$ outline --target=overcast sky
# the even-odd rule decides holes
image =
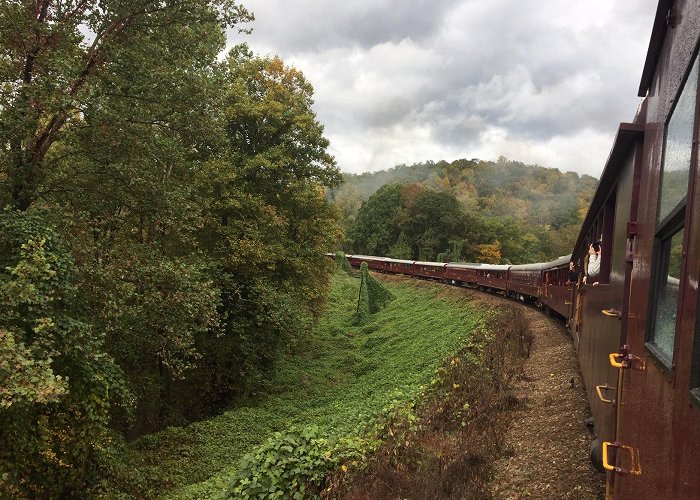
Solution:
[[[655,0],[448,0],[243,0],[243,4],[256,15],[252,35],[229,35],[229,44],[246,41],[257,54],[281,56],[287,63],[301,70],[315,88],[315,110],[331,144],[330,149],[342,171],[357,173],[430,160],[480,159],[491,160],[501,157],[599,176],[606,161],[619,121],[631,121],[641,100],[636,96],[656,7]]]

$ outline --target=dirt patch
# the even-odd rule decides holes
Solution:
[[[469,349],[457,356],[457,365],[447,366],[440,381],[447,389],[438,400],[429,400],[415,410],[415,420],[399,419],[387,430],[386,443],[371,459],[367,470],[349,476],[340,474],[331,479],[338,488],[334,492],[347,499],[393,498],[547,499],[576,497],[581,500],[603,499],[603,476],[592,468],[588,455],[589,435],[584,423],[590,413],[572,342],[563,326],[537,309],[497,296],[463,288],[445,286],[442,295],[467,297],[472,304],[502,310],[497,327],[491,329],[498,334],[480,354],[480,374],[475,376],[475,366],[465,362],[469,355]],[[434,286],[434,282],[426,282],[400,276],[378,275],[385,281],[406,281],[416,286]]]
[[[589,457],[590,438],[584,422],[591,415],[574,348],[570,337],[561,323],[530,307],[522,306],[534,337],[531,356],[525,364],[523,376],[514,384],[514,394],[522,404],[514,410],[512,424],[505,437],[510,453],[494,463],[494,476],[490,482],[490,490],[494,498],[505,499],[535,498],[540,499],[576,498],[580,500],[604,499],[604,476],[593,469]]]

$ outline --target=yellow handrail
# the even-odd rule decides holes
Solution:
[[[604,385],[597,385],[596,387],[596,391],[599,398],[602,402],[607,403],[609,404],[614,402],[614,400],[608,399],[605,398],[602,393],[603,390],[615,390],[615,388],[611,387],[606,384]]]
[[[639,455],[639,450],[635,448],[617,443],[607,442],[608,441],[602,443],[602,460],[604,469],[624,474],[641,475],[641,465]],[[608,461],[608,447],[610,446],[619,449],[623,449],[629,451],[632,465],[631,469],[625,469],[611,465]]]
[[[610,354],[609,355],[609,360],[611,365],[616,368],[623,368],[623,362],[617,362],[614,358],[621,356],[619,353],[612,353]]]

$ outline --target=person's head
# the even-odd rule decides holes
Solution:
[[[601,242],[599,241],[597,241],[591,244],[595,252],[596,253],[600,253],[601,249]]]
[[[574,270],[575,268],[575,264],[573,260],[569,262],[569,268],[570,270]]]

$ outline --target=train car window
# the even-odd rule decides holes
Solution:
[[[652,319],[648,336],[650,351],[667,367],[672,368],[675,344],[677,316],[679,301],[683,248],[685,210],[693,151],[693,138],[696,132],[695,116],[697,103],[698,61],[697,56],[666,126],[657,211],[657,224],[655,238],[650,305],[650,315]]]
[[[697,58],[670,119],[667,125],[661,176],[657,222],[662,222],[680,206],[684,204],[687,192],[691,160],[697,88],[698,61]]]
[[[614,230],[616,205],[616,192],[614,189],[607,198],[603,207],[592,224],[587,234],[583,260],[583,272],[587,275],[588,261],[588,246],[594,242],[600,242],[601,246],[601,257],[600,270],[595,282],[603,284],[609,283],[611,268],[613,250],[612,246]]]
[[[653,301],[653,328],[651,341],[665,364],[670,366],[673,356],[675,337],[681,265],[681,257],[684,231],[682,227],[658,242],[656,266],[658,270],[655,286],[655,301]]]

